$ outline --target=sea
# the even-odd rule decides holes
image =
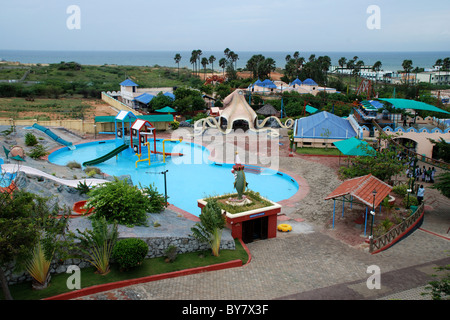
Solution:
[[[177,67],[174,58],[177,53],[181,55],[180,67],[193,68],[190,63],[191,51],[47,51],[25,50],[0,50],[0,61],[5,61],[25,63],[59,63],[62,61],[69,62],[73,61],[85,65],[115,65]],[[339,58],[344,57],[348,60],[356,56],[363,61],[365,65],[372,65],[377,61],[382,61],[382,70],[395,72],[403,69],[401,65],[404,60],[412,60],[413,66],[427,69],[432,68],[438,59],[443,59],[450,56],[450,51],[430,52],[338,52],[332,51],[328,52],[300,52],[300,56],[304,57],[307,60],[313,53],[317,57],[326,55],[330,57],[333,66],[337,66]],[[286,61],[285,59],[287,55],[293,56],[294,52],[280,51],[234,51],[238,55],[237,68],[244,68],[248,60],[255,54],[260,54],[267,58],[274,59],[278,68],[284,68]],[[216,59],[213,66],[215,70],[219,70],[219,60],[225,56],[223,51],[203,51],[202,56],[208,58],[213,55]],[[208,69],[212,66],[208,64]]]

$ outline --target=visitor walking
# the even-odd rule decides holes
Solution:
[[[423,166],[422,173],[422,182],[425,182],[426,170],[425,166]]]
[[[432,167],[431,171],[430,182],[433,183],[434,183],[434,180],[436,171],[434,167]]]
[[[423,185],[420,185],[419,190],[418,188],[417,194],[418,204],[420,205],[422,203],[424,195],[424,190],[425,192]]]

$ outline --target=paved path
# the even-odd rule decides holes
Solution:
[[[320,232],[314,231],[306,225],[305,232],[294,234],[281,234],[276,238],[247,244],[252,256],[252,261],[244,267],[204,273],[145,283],[80,298],[86,300],[118,299],[149,300],[261,300],[281,299],[283,300],[330,299],[425,299],[420,294],[431,279],[431,274],[436,273],[434,266],[450,264],[450,238],[446,239],[419,229],[408,237],[386,251],[373,256],[362,250],[355,249]],[[370,265],[379,266],[381,274],[381,288],[369,290],[365,284],[371,273],[366,272]],[[426,216],[422,229],[427,229]]]

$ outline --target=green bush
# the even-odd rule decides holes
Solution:
[[[178,129],[179,125],[179,122],[175,120],[176,121],[172,121],[170,124],[172,130],[174,130]]]
[[[77,168],[79,169],[81,168],[81,164],[75,161],[71,161],[69,162],[65,165],[71,169]]]
[[[408,187],[406,184],[399,184],[401,185],[394,186],[392,190],[395,194],[402,196],[406,196]]]
[[[409,196],[409,200],[408,201],[408,196],[407,196],[404,198],[403,198],[402,202],[405,207],[409,202],[409,206],[418,206],[418,202],[417,197],[414,196],[410,194]]]
[[[47,152],[46,152],[44,147],[40,144],[38,144],[34,146],[30,153],[28,153],[29,156],[34,159],[37,159],[46,155],[47,155]]]
[[[38,142],[36,136],[32,133],[29,132],[25,134],[25,142],[26,146],[35,146]]]
[[[115,246],[112,253],[112,257],[114,261],[118,263],[121,270],[127,270],[134,267],[139,266],[144,260],[148,252],[148,247],[147,243],[143,240],[138,238],[130,238],[124,239],[118,241]]]
[[[161,208],[161,198],[165,199],[157,194],[156,189],[151,188],[145,188],[141,191],[138,187],[128,184],[127,180],[119,180],[116,176],[114,181],[108,182],[97,186],[90,190],[88,194],[89,198],[86,206],[87,210],[93,207],[94,213],[91,217],[94,219],[104,217],[109,221],[117,220],[119,224],[128,225],[147,225],[147,213],[151,212],[155,213],[155,210]],[[159,206],[155,209],[155,205]]]

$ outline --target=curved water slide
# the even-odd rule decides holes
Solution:
[[[72,142],[67,141],[63,139],[57,135],[49,129],[36,123],[34,123],[32,127],[37,129],[43,132],[57,142],[68,147],[72,150],[75,149],[75,146],[73,146]]]
[[[102,156],[92,160],[84,162],[82,165],[85,166],[89,166],[101,163],[108,160],[113,157],[117,155],[123,151],[129,148],[127,144],[124,144],[118,147],[106,154]]]
[[[59,178],[32,167],[13,164],[3,164],[0,171],[13,174],[19,171],[23,172],[30,175],[43,177],[65,185],[73,187],[77,187],[79,183],[84,183],[89,186],[93,186],[109,182],[108,180],[98,179],[93,178],[72,180],[65,179]]]

